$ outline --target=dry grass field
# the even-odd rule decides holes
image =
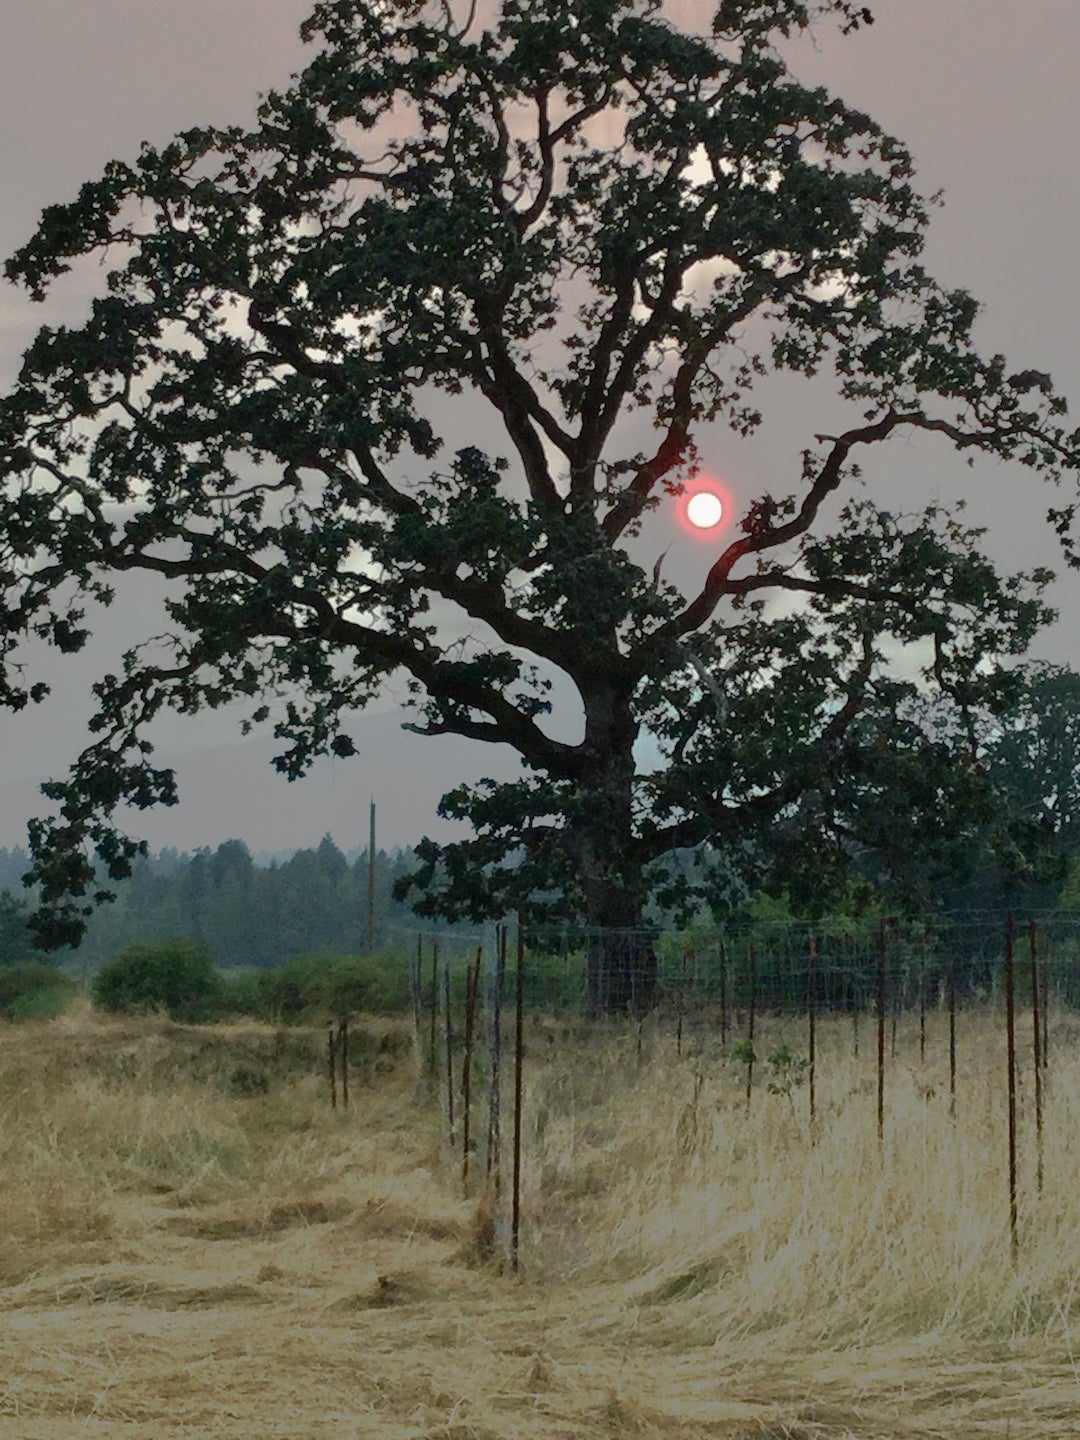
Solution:
[[[78,1008],[60,1019],[0,1029],[0,1434],[3,1440],[177,1440],[181,1437],[485,1440],[625,1436],[674,1440],[925,1440],[931,1437],[1049,1440],[1080,1435],[1077,1300],[1080,1260],[1080,1026],[1059,1015],[1052,1027],[1044,1195],[1036,1197],[1030,1060],[1022,1053],[1020,1258],[1010,1264],[1007,1219],[1004,1041],[999,1017],[961,1015],[957,1118],[949,1119],[945,1016],[931,1015],[925,1066],[912,1028],[902,1023],[897,1058],[889,1062],[885,1147],[877,1148],[873,1038],[864,1024],[859,1059],[852,1057],[851,1020],[822,1021],[819,1032],[818,1131],[811,1145],[805,1086],[769,1094],[766,1065],[747,1111],[744,1065],[722,1060],[716,1038],[685,1039],[680,1057],[668,1029],[637,1035],[536,1019],[528,1027],[522,1270],[515,1278],[488,1251],[482,1203],[461,1197],[459,1157],[448,1148],[438,1106],[425,1092],[408,1029],[394,1020],[358,1022],[350,1110],[329,1110],[319,1032],[248,1025],[185,1029],[161,1019],[111,1020]],[[757,1052],[806,1049],[801,1024],[771,1020]]]

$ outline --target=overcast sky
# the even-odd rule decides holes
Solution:
[[[1060,389],[1080,406],[1080,356],[1075,339],[1080,293],[1076,136],[1080,129],[1080,89],[1075,78],[1080,42],[1080,3],[1064,0],[879,0],[875,27],[843,40],[830,26],[796,56],[799,76],[824,82],[904,139],[916,154],[922,191],[945,190],[946,205],[933,222],[926,262],[942,281],[970,289],[985,305],[977,334],[983,351],[1004,351],[1014,368],[1050,368]],[[27,238],[42,205],[69,197],[111,157],[134,157],[141,138],[160,143],[186,125],[246,123],[257,92],[285,83],[307,54],[296,34],[309,0],[1,0],[0,16],[0,251],[6,256]],[[267,767],[273,740],[239,743],[231,723],[216,717],[170,724],[159,756],[178,769],[182,798],[179,807],[136,818],[151,845],[190,848],[238,835],[258,851],[313,844],[328,830],[344,848],[366,841],[368,795],[379,801],[380,843],[390,845],[453,832],[433,817],[438,795],[467,776],[517,773],[514,760],[456,740],[425,741],[400,731],[398,716],[387,706],[354,727],[362,755],[351,762],[328,762],[301,784],[289,786]],[[876,497],[894,496],[899,509],[966,494],[974,520],[990,528],[986,545],[1003,566],[1062,565],[1044,517],[1054,496],[1017,469],[982,462],[973,472],[926,436],[874,456],[866,468]],[[42,777],[62,774],[84,740],[85,688],[110,650],[105,646],[56,671],[58,697],[31,715],[0,717],[0,846],[22,843]],[[816,396],[796,386],[776,391],[762,437],[742,447],[715,431],[706,458],[735,492],[788,488],[796,454],[831,419]],[[0,282],[0,387],[11,383],[21,353],[40,322],[64,318]],[[1069,574],[1054,591],[1063,619],[1039,644],[1038,654],[1074,664],[1080,655],[1080,584]],[[668,516],[645,539],[660,552],[674,537],[673,572],[689,586],[709,563],[701,547],[675,537]],[[707,0],[671,0],[671,9],[696,18],[710,12]]]

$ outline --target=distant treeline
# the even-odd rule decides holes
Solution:
[[[167,848],[136,861],[131,879],[113,885],[117,899],[96,909],[79,951],[61,951],[50,957],[65,968],[92,972],[127,945],[177,938],[205,944],[216,966],[270,968],[316,952],[353,956],[367,951],[369,877],[366,851],[342,852],[328,835],[317,848],[254,856],[239,839],[189,853]],[[955,922],[1011,911],[1021,919],[1057,909],[1080,911],[1080,847],[1073,839],[1040,883],[1008,876],[988,862],[974,864],[969,879],[939,886],[934,905],[917,906],[910,914],[949,913]],[[26,850],[0,848],[0,966],[34,955],[26,920],[33,899],[21,882],[31,863]],[[392,899],[394,881],[416,868],[415,852],[410,847],[375,852],[375,948],[402,950],[406,932],[422,924],[408,905]],[[736,924],[795,921],[785,900],[757,895],[727,917]],[[673,925],[676,917],[654,906],[646,917],[651,925]],[[694,856],[686,850],[667,859],[672,870],[688,869]],[[439,931],[474,932],[476,925],[454,926],[440,920]],[[872,913],[897,914],[887,904]]]
[[[355,954],[367,949],[369,876],[366,851],[345,856],[328,835],[316,849],[300,849],[286,858],[268,858],[257,864],[244,842],[234,840],[190,854],[168,849],[137,860],[131,879],[115,885],[116,902],[98,907],[80,950],[55,956],[60,962],[93,968],[130,943],[176,937],[205,942],[216,965],[271,967],[316,949]],[[31,862],[23,848],[0,849],[0,923],[0,962],[22,958],[28,946],[23,923],[27,893],[21,881]],[[409,907],[392,899],[393,882],[415,866],[411,850],[396,849],[391,852],[376,850],[375,881],[376,944],[388,942],[393,924],[416,925],[417,921]]]

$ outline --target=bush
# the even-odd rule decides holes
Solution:
[[[261,998],[265,1017],[271,1019],[294,1019],[309,1015],[312,1010],[324,1010],[325,986],[320,963],[316,957],[297,957],[285,964],[264,972],[260,979]]]
[[[387,1015],[407,1013],[411,1007],[408,963],[404,956],[376,957],[314,953],[298,957],[288,963],[258,972],[240,971],[224,975],[220,995],[221,1009],[236,1014],[249,1014],[272,1022],[295,1019],[327,1019],[362,1012]]]
[[[410,1013],[412,1006],[409,961],[403,953],[383,953],[376,956],[318,954],[302,957],[293,964],[305,968],[311,978],[317,1005],[334,1015],[364,1011],[370,1014],[395,1015]],[[463,996],[464,970],[455,979],[455,1003]]]
[[[221,982],[211,963],[208,947],[192,941],[173,939],[159,942],[130,944],[106,962],[93,980],[92,995],[96,1005],[112,1013],[163,1010],[174,1020],[203,1021],[214,1018],[220,1007]]]
[[[264,983],[266,972],[245,968],[223,970],[218,973],[218,1002],[221,1015],[247,1015],[265,1019]]]
[[[48,1018],[62,1012],[76,990],[76,982],[50,964],[40,961],[28,960],[0,966],[0,1015],[9,1020],[22,1020],[36,1018]]]
[[[368,980],[365,972],[367,963],[362,957],[307,955],[255,975],[245,974],[230,978],[225,987],[226,1002],[232,1009],[274,1020],[346,1015],[367,1008]]]
[[[413,1003],[411,981],[411,960],[402,952],[390,952],[374,957],[368,962],[370,969],[370,985],[369,1008],[372,1013],[387,1015],[410,1014]],[[453,978],[455,1004],[459,1003],[459,976],[455,974]],[[460,981],[463,982],[464,972],[462,970]],[[461,988],[460,995],[465,994]]]

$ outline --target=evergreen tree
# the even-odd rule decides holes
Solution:
[[[29,958],[33,951],[33,937],[28,925],[29,909],[25,902],[6,889],[0,892],[0,965],[9,965]]]

